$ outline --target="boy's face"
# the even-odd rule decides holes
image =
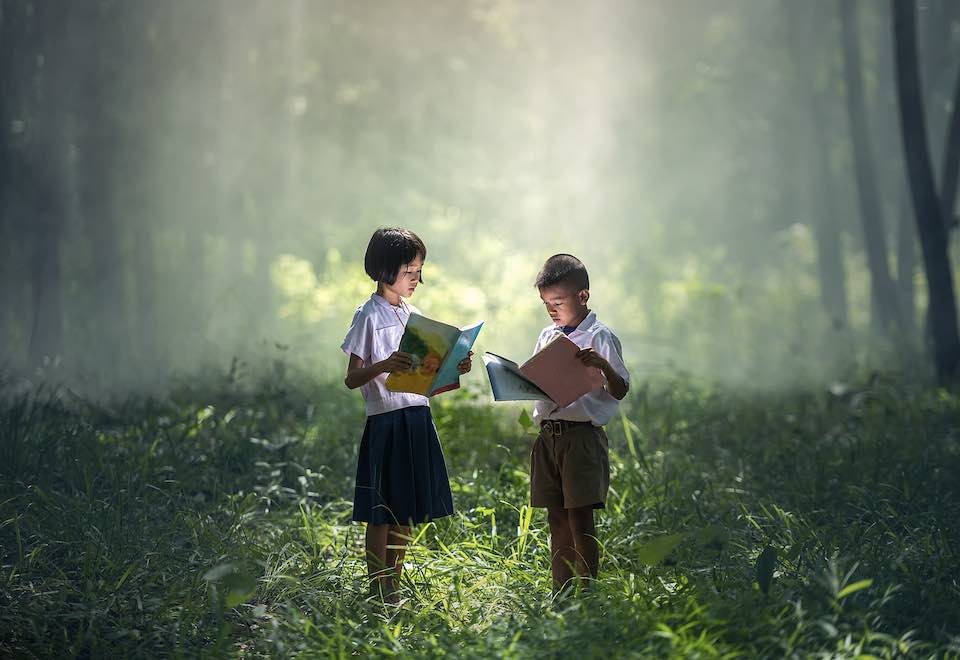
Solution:
[[[589,291],[585,289],[578,291],[568,284],[562,282],[555,285],[547,286],[540,289],[540,296],[548,314],[553,322],[558,326],[570,326],[582,320],[587,311],[587,302],[589,298]]]
[[[402,265],[399,270],[392,285],[383,283],[384,288],[402,297],[411,297],[420,281],[421,272],[423,265],[423,261],[418,255],[412,262]]]

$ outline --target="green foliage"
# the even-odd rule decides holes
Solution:
[[[638,559],[643,563],[652,565],[657,564],[664,560],[681,542],[684,538],[684,534],[670,534],[661,536],[641,546],[636,549]]]
[[[893,388],[881,383],[844,397],[802,392],[751,399],[683,384],[634,390],[620,419],[610,425],[612,484],[607,509],[597,516],[603,555],[600,579],[588,593],[555,602],[550,596],[549,547],[543,511],[528,507],[528,419],[516,406],[494,406],[473,391],[438,396],[432,405],[449,466],[458,514],[414,529],[398,607],[367,597],[362,555],[363,527],[349,522],[356,449],[364,416],[356,393],[281,376],[259,385],[181,389],[162,401],[131,401],[107,409],[42,392],[3,403],[0,421],[0,655],[55,657],[450,655],[458,657],[633,656],[851,657],[948,656],[960,654],[960,598],[955,573],[960,536],[958,488],[960,399],[946,392]]]

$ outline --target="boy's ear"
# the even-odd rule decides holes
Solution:
[[[578,294],[578,300],[581,305],[586,305],[590,297],[590,293],[588,289],[582,289]]]

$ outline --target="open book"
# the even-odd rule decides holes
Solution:
[[[482,321],[461,329],[412,313],[408,319],[398,350],[411,355],[413,363],[409,371],[391,373],[386,380],[386,387],[393,391],[414,393],[430,396],[460,387],[458,363],[467,357],[483,325]]]
[[[525,400],[539,400],[552,401],[563,408],[581,396],[602,386],[604,381],[600,369],[585,366],[575,355],[581,348],[564,335],[559,334],[522,365],[495,354],[487,352],[483,358],[496,401]]]

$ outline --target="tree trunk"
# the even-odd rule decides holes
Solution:
[[[19,280],[17,276],[18,256],[15,248],[16,234],[13,217],[12,188],[12,166],[13,148],[11,130],[15,116],[15,100],[20,94],[15,80],[19,73],[16,56],[19,51],[18,44],[14,41],[21,31],[13,23],[14,17],[5,1],[1,5],[3,14],[0,24],[0,128],[0,216],[0,368],[9,366],[14,354],[13,337],[13,326],[16,321],[14,313],[14,288]]]
[[[958,187],[958,176],[960,176],[960,70],[958,70],[952,98],[952,113],[948,127],[942,169],[940,192],[943,220],[946,224],[948,230],[956,225],[955,210]]]
[[[829,142],[826,133],[827,119],[822,95],[816,84],[816,61],[811,61],[810,57],[819,57],[820,48],[806,49],[804,42],[810,43],[819,32],[819,26],[810,25],[814,14],[799,9],[800,5],[790,0],[784,0],[782,4],[785,19],[784,34],[789,45],[792,67],[807,101],[807,110],[803,114],[810,139],[805,150],[808,188],[804,197],[815,200],[811,211],[817,258],[817,272],[821,303],[832,327],[838,330],[848,325],[846,279],[843,257],[842,235],[833,206],[833,183],[830,174]]]
[[[904,314],[906,325],[911,336],[915,336],[916,329],[915,298],[914,277],[916,266],[915,231],[913,220],[912,209],[909,200],[909,191],[904,185],[898,210],[897,257],[897,283],[898,295]]]
[[[62,356],[63,336],[61,261],[60,246],[62,226],[59,206],[56,202],[60,197],[59,190],[45,182],[35,181],[32,189],[33,205],[31,266],[30,275],[32,302],[32,315],[29,351],[32,365],[41,365],[48,361],[53,361]]]
[[[129,12],[127,20],[133,24],[122,36],[122,51],[139,64],[137,73],[138,83],[130,100],[136,113],[137,120],[124,131],[123,139],[122,168],[124,183],[120,186],[125,192],[124,216],[130,218],[129,226],[133,238],[131,247],[133,286],[132,324],[135,330],[131,339],[131,355],[135,360],[135,367],[142,384],[157,377],[164,360],[160,352],[161,320],[158,310],[158,282],[161,276],[158,267],[155,242],[160,218],[157,201],[160,186],[151,174],[151,130],[159,125],[163,110],[150,101],[164,86],[169,65],[156,39],[144,41],[141,36],[160,23],[167,8],[163,3],[150,3]]]
[[[936,189],[929,153],[917,57],[915,6],[912,0],[891,0],[899,107],[905,156],[929,292],[930,315],[936,373],[940,383],[954,382],[957,376],[957,367],[960,362],[960,338],[957,327],[957,315],[951,267],[947,247],[945,224],[942,219],[942,205]]]
[[[40,365],[63,356],[63,322],[61,244],[63,228],[65,170],[61,170],[67,158],[66,117],[64,110],[64,91],[70,57],[61,37],[69,28],[71,12],[60,13],[48,6],[36,6],[33,15],[34,38],[25,51],[38,60],[42,57],[45,65],[33,73],[32,89],[26,105],[33,124],[32,135],[20,151],[17,161],[15,186],[23,197],[29,240],[29,279],[32,302],[28,353],[32,365]]]
[[[886,333],[897,332],[903,329],[902,317],[899,313],[895,291],[889,269],[886,235],[877,190],[873,156],[870,146],[866,124],[866,111],[863,93],[862,73],[856,6],[854,0],[839,0],[842,35],[842,43],[846,88],[846,104],[852,143],[861,219],[864,235],[864,245],[871,277],[871,299],[874,323]]]

